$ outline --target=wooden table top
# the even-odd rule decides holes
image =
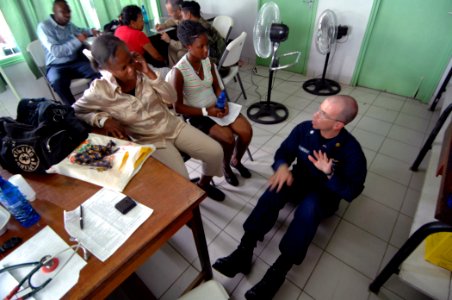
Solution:
[[[192,210],[206,197],[205,192],[197,186],[151,157],[144,164],[141,170],[128,184],[123,193],[143,204],[152,208],[154,212],[112,256],[104,264],[92,255],[88,260],[88,264],[81,270],[79,282],[64,298],[75,299],[99,297],[104,298],[126,278],[131,274],[157,250],[180,228],[192,219]],[[0,243],[13,236],[19,236],[26,239],[44,227],[48,225],[69,244],[69,237],[63,227],[63,210],[73,210],[99,190],[100,187],[61,175],[55,174],[28,174],[23,175],[36,192],[38,198],[32,203],[43,219],[29,229],[22,228],[12,217],[8,225],[8,230],[0,239]],[[0,175],[8,179],[11,174],[4,170],[0,170]]]

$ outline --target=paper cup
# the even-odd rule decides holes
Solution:
[[[11,176],[8,181],[14,185],[17,186],[20,191],[25,197],[28,201],[34,201],[36,198],[36,193],[33,189],[23,177],[22,175],[18,174]]]

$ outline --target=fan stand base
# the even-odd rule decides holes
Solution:
[[[251,105],[247,110],[247,115],[252,121],[263,124],[275,124],[280,123],[284,121],[288,118],[289,110],[283,105],[275,102],[269,101],[264,102],[258,102]]]
[[[322,79],[315,79],[307,80],[303,85],[303,89],[307,92],[316,95],[326,96],[330,95],[334,95],[340,92],[341,88],[339,84],[333,80],[321,78]]]

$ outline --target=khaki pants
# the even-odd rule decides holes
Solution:
[[[180,151],[184,152],[194,158],[202,161],[202,169],[203,175],[212,176],[223,176],[222,164],[223,160],[223,151],[220,144],[199,130],[188,124],[181,129],[181,131],[175,140],[166,140],[166,148],[159,148],[154,152],[153,156],[161,162],[178,173],[187,178],[190,178],[181,155]]]

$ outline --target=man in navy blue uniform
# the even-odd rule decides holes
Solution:
[[[296,126],[276,152],[272,167],[275,173],[269,178],[269,187],[261,197],[243,226],[245,232],[238,247],[231,255],[217,260],[212,267],[226,276],[233,277],[239,273],[247,274],[251,267],[253,252],[258,240],[262,241],[266,233],[271,230],[277,219],[279,211],[289,202],[293,202],[297,205],[291,222],[279,245],[280,255],[261,280],[244,295],[248,299],[272,299],[284,281],[287,273],[293,264],[300,265],[322,219],[334,214],[342,198],[350,202],[362,192],[367,171],[366,160],[359,142],[343,127],[354,119],[358,111],[357,101],[350,96],[336,95],[325,99],[311,121],[306,121]]]

